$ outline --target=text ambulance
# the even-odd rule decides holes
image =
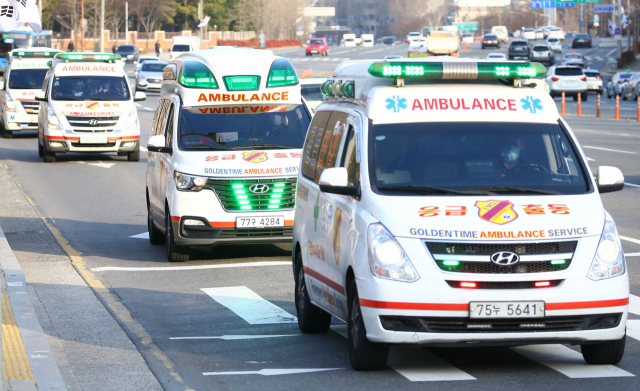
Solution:
[[[296,184],[300,163],[301,150],[310,120],[310,112],[303,102],[297,75],[288,59],[274,56],[272,52],[230,48],[184,53],[165,67],[160,99],[148,144],[147,195],[149,237],[152,244],[166,244],[169,261],[187,261],[189,246],[198,246],[205,249],[222,244],[291,242]]]
[[[35,93],[35,97],[40,103],[38,125],[38,149],[45,162],[55,162],[56,153],[77,152],[81,153],[112,152],[127,156],[129,161],[138,161],[140,157],[140,126],[134,102],[147,99],[145,93],[137,92],[132,97],[131,88],[120,55],[97,53],[59,53],[54,58],[41,90]]]
[[[15,49],[9,54],[10,62],[6,69],[4,81],[0,81],[0,106],[2,131],[5,138],[11,138],[14,131],[37,131],[39,104],[35,98],[36,91],[41,89],[52,57],[61,51],[45,48],[30,48],[28,49]]]
[[[293,246],[293,260],[298,323],[303,332],[327,332],[333,315],[347,323],[350,360],[356,370],[380,369],[386,366],[389,344],[420,344],[436,346],[522,345],[541,343],[568,343],[580,345],[584,359],[590,364],[616,364],[623,357],[629,298],[629,279],[616,225],[601,203],[600,193],[622,190],[625,179],[618,168],[601,166],[593,175],[573,131],[559,115],[555,103],[543,89],[544,66],[536,63],[445,58],[356,62],[343,64],[321,88],[326,100],[315,113],[304,147],[297,191]]]

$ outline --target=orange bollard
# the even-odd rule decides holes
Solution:
[[[578,103],[577,110],[577,116],[581,116],[581,94],[579,91],[578,96],[578,100],[577,98]]]
[[[596,117],[599,118],[600,118],[600,97],[601,97],[599,93],[597,95],[597,113]]]
[[[638,99],[637,102],[637,121],[640,122],[640,99]]]
[[[567,114],[565,112],[565,93],[563,90],[562,95],[562,101],[561,114],[563,115]]]
[[[618,120],[620,119],[619,100],[619,95],[616,95],[616,104],[615,119]]]

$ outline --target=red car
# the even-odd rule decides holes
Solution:
[[[314,38],[309,40],[310,41],[306,49],[306,56],[311,56],[314,54],[319,54],[324,56],[328,56],[329,47],[325,38]]]

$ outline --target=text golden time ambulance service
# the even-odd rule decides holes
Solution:
[[[166,244],[169,261],[187,261],[189,246],[209,247],[222,244],[287,242],[291,241],[295,201],[296,179],[299,170],[302,146],[310,120],[310,112],[303,102],[297,76],[289,61],[270,52],[231,48],[219,48],[180,55],[165,68],[161,97],[155,117],[148,149],[147,192],[150,240],[154,244]]]
[[[326,101],[316,110],[305,144],[299,177],[293,241],[297,315],[302,332],[327,332],[333,315],[348,324],[350,364],[357,370],[381,369],[386,366],[389,343],[409,343],[436,346],[466,346],[473,344],[516,346],[537,343],[569,343],[579,345],[585,360],[591,364],[616,364],[623,357],[630,285],[615,220],[605,211],[599,194],[623,189],[624,177],[616,167],[600,166],[593,176],[577,139],[544,89],[544,67],[535,63],[436,58],[420,60],[364,61],[342,64],[321,89]]]
[[[53,56],[61,51],[45,48],[30,48],[28,49],[17,49],[12,51],[9,56],[10,60],[9,66],[6,68],[3,85],[0,89],[0,108],[3,133],[5,137],[11,137],[13,132],[20,131],[33,131],[37,130],[39,103],[35,98],[36,91],[40,90],[49,69],[49,64]]]
[[[53,59],[50,71],[47,75],[45,90],[36,92],[36,99],[42,101],[39,116],[38,138],[40,155],[47,162],[54,162],[56,153],[79,152],[116,152],[127,155],[129,161],[138,161],[140,157],[140,127],[134,102],[146,99],[146,95],[142,92],[131,93],[130,84],[119,55],[99,53],[59,53]]]

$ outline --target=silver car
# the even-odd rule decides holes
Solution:
[[[163,70],[168,64],[168,62],[160,61],[145,61],[139,71],[135,78],[136,82],[135,85],[135,91],[160,91],[163,80]]]
[[[530,61],[533,61],[543,63],[545,62],[551,65],[555,65],[555,55],[553,51],[549,45],[545,44],[537,44],[532,47],[529,55]]]
[[[610,80],[607,85],[607,98],[611,99],[615,96],[621,96],[624,85],[628,83],[629,78],[632,76],[632,72],[618,72]]]

